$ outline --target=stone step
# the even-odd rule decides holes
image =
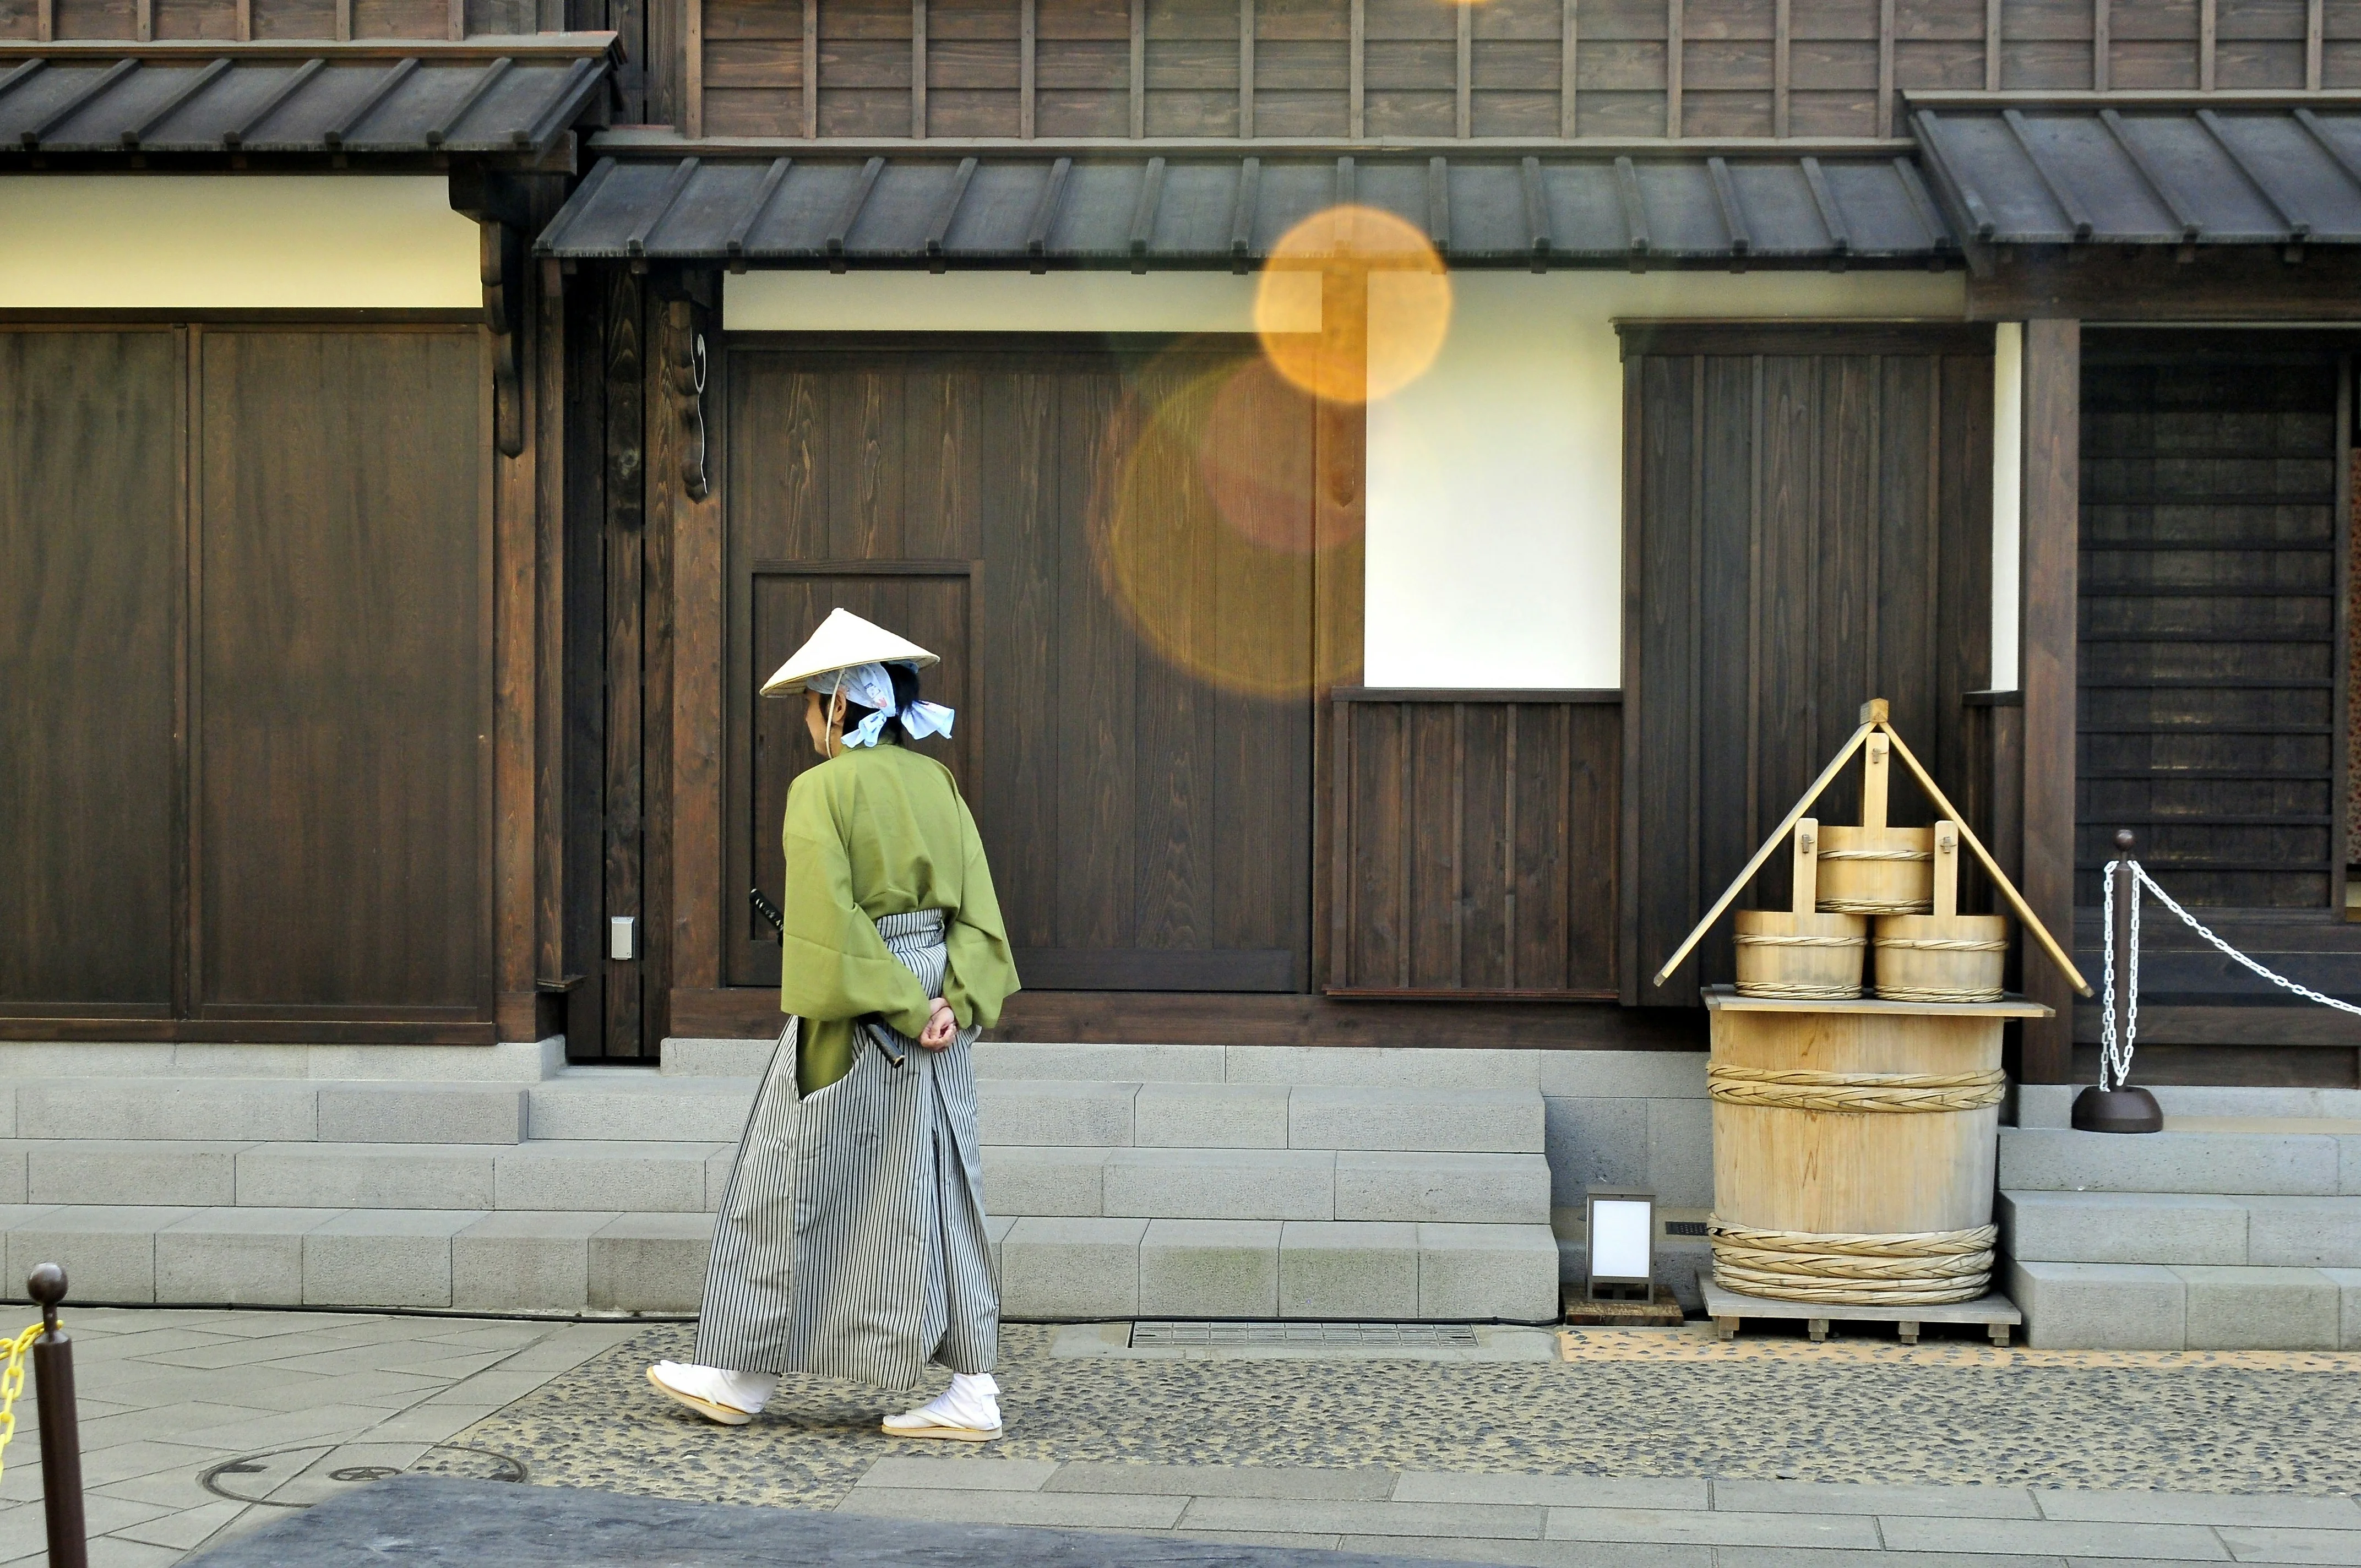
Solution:
[[[63,1265],[84,1304],[368,1306],[491,1311],[693,1312],[698,1304],[710,1241],[710,1216],[673,1212],[343,1209],[322,1207],[0,1205],[0,1235],[11,1280],[46,1261]],[[1085,1320],[1132,1316],[1548,1321],[1557,1311],[1557,1251],[1546,1225],[1017,1218],[994,1220],[990,1234],[1006,1315],[1015,1320]]]
[[[737,1143],[744,1132],[759,1078],[666,1077],[640,1068],[570,1068],[529,1091],[531,1135],[535,1139]]]
[[[708,1212],[717,1207],[735,1152],[731,1146],[706,1143],[557,1141],[501,1146],[311,1142],[223,1143],[17,1140],[0,1141],[0,1202],[212,1207]]]
[[[994,1213],[1043,1218],[1174,1219],[1279,1222],[1308,1221],[1547,1224],[1550,1202],[1548,1160],[1542,1155],[1259,1149],[987,1146],[983,1149],[987,1209]]]
[[[133,1140],[148,1143],[325,1140],[341,1142],[515,1145],[527,1135],[527,1087],[512,1083],[362,1081],[315,1081],[302,1079],[157,1076],[125,1079],[38,1079],[0,1083],[0,1103],[7,1113],[5,1129],[16,1137],[48,1140]]]
[[[1270,1046],[1061,1044],[986,1040],[974,1047],[978,1078],[1142,1083],[1244,1083],[1400,1089],[1537,1090],[1543,1087],[1544,1058],[1565,1053],[1513,1049],[1426,1047],[1339,1047]],[[759,1077],[772,1058],[774,1041],[671,1037],[662,1043],[662,1071],[668,1076]],[[1695,1092],[1702,1094],[1702,1055],[1675,1051],[1660,1067],[1696,1080]]]
[[[1557,1317],[1558,1253],[1547,1225],[1027,1217],[1014,1220],[998,1243],[1005,1311],[1011,1319],[1082,1321],[1138,1317],[1548,1321]]]
[[[2361,1090],[2310,1088],[2225,1087],[2165,1085],[2151,1090],[2169,1119],[2196,1117],[2299,1118],[2361,1122]],[[2017,1123],[2022,1127],[2070,1128],[2072,1102],[2084,1085],[2026,1084],[2017,1088]]]
[[[2094,1191],[2329,1197],[2361,1194],[2361,1135],[2327,1133],[2165,1132],[2138,1135],[2084,1133],[2060,1128],[2019,1126],[1999,1130],[1998,1186],[2005,1191]]]
[[[2004,1252],[2020,1261],[2125,1264],[2361,1268],[2361,1196],[2237,1196],[2218,1194],[2019,1191],[2004,1190],[1995,1207]]]
[[[2015,1261],[2007,1268],[2007,1291],[2025,1314],[2026,1342],[2036,1348],[2155,1350],[2361,1350],[2361,1268]]]
[[[987,1078],[978,1081],[983,1135],[991,1144],[1117,1148],[1135,1146],[1524,1154],[1541,1154],[1545,1149],[1544,1104],[1539,1091],[1468,1089],[1422,1090],[1218,1082],[1126,1082]]]

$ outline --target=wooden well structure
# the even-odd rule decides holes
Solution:
[[[1713,1275],[1721,1289],[1761,1299],[1892,1308],[1972,1301],[1989,1292],[1996,1230],[1992,1223],[2004,1023],[2050,1015],[2050,1008],[2002,992],[2009,918],[1957,912],[1960,850],[1970,849],[2076,990],[2089,986],[1891,726],[1883,700],[1865,706],[1859,729],[1655,978],[1662,983],[1782,843],[1794,843],[1793,907],[1737,915],[1738,984],[1708,989],[1715,1173]],[[1863,822],[1856,828],[1825,827],[1805,814],[1856,752],[1864,754]],[[1885,823],[1891,758],[1900,756],[1944,817],[1929,828],[1893,828]]]

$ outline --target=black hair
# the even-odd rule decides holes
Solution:
[[[909,739],[898,715],[917,699],[919,693],[918,673],[912,664],[898,662],[886,663],[884,667],[892,685],[897,715],[887,719],[883,727],[881,739],[889,739],[896,744],[906,743]],[[847,696],[841,729],[847,733],[858,727],[873,710],[851,699]]]

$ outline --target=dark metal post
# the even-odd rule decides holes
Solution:
[[[2109,996],[2119,1030],[2127,1031],[2131,1026],[2133,914],[2141,890],[2132,862],[2136,837],[2128,829],[2119,829],[2114,836],[2116,866],[2114,872],[2114,919],[2106,937],[2112,956],[2113,980]],[[2105,1090],[2094,1084],[2081,1091],[2071,1106],[2070,1125],[2077,1130],[2131,1134],[2161,1132],[2163,1124],[2161,1108],[2147,1090],[2118,1083]]]
[[[87,1544],[71,1341],[57,1323],[57,1309],[68,1291],[67,1275],[60,1265],[44,1263],[32,1270],[27,1282],[28,1294],[42,1307],[44,1332],[33,1342],[32,1357],[37,1382],[44,1493],[49,1568],[87,1568]]]

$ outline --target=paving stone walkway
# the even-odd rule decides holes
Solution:
[[[436,1448],[501,1407],[632,1335],[640,1326],[317,1312],[73,1310],[63,1314],[74,1348],[92,1568],[157,1568],[178,1562],[191,1550],[439,1453],[448,1468],[493,1477],[506,1467],[488,1455]],[[47,1562],[36,1400],[29,1373],[0,1480],[0,1563],[28,1566]],[[0,1327],[32,1320],[35,1310],[19,1306]]]
[[[2361,1565],[2361,1355],[2000,1351],[1978,1343],[1753,1338],[1719,1344],[1708,1329],[1505,1336],[1457,1359],[1279,1359],[1254,1353],[1126,1354],[1119,1332],[1008,1325],[1001,1375],[1011,1436],[976,1449],[884,1440],[874,1422],[906,1401],[858,1387],[795,1380],[752,1427],[721,1430],[654,1398],[642,1377],[648,1360],[687,1354],[688,1328],[278,1312],[70,1312],[82,1376],[94,1564],[160,1564],[400,1470],[913,1520],[1180,1536],[1194,1541],[1579,1568],[2033,1568],[2173,1561]],[[0,1563],[39,1560],[38,1443],[21,1431],[0,1486]]]

